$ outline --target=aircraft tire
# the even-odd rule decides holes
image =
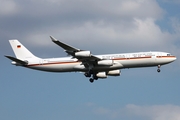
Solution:
[[[88,80],[92,83],[95,81],[93,80],[95,79],[91,78]]]
[[[87,73],[83,74],[87,77],[91,77],[91,74]]]

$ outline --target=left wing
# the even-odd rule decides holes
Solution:
[[[54,38],[55,37],[50,36],[51,40],[56,44],[63,48],[68,54],[71,53],[82,51],[80,49],[76,48],[61,42]]]
[[[63,48],[65,51],[66,52],[70,55],[74,57],[72,58],[76,58],[80,61],[85,62],[93,62],[101,60],[101,58],[97,57],[93,55],[92,55],[90,51],[82,50],[71,46],[60,41],[59,41],[53,37],[51,36],[50,35],[51,40],[56,44]]]

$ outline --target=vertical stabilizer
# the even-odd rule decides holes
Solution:
[[[38,58],[35,56],[25,47],[17,40],[9,40],[9,41],[14,52],[16,57],[19,59],[24,60],[34,58]]]

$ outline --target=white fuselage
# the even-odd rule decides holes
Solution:
[[[176,57],[164,52],[137,52],[139,53],[134,53],[116,54],[96,55],[98,57],[104,60],[111,60],[113,61],[113,65],[99,65],[93,66],[93,70],[96,71],[108,71],[113,70],[126,68],[143,67],[148,67],[162,65],[170,63],[177,59],[176,58]],[[38,70],[53,72],[67,72],[80,71],[85,72],[89,70],[83,65],[81,61],[78,61],[78,59],[70,57],[65,57],[63,58],[58,58],[38,59],[29,59],[28,63],[29,64],[24,67],[26,67]]]

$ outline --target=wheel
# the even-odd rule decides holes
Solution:
[[[91,77],[91,74],[87,73],[83,74],[87,77]]]
[[[95,80],[98,80],[98,77],[94,77]]]
[[[158,69],[157,68],[157,72],[160,72],[162,70]]]
[[[95,81],[93,80],[95,79],[91,78],[88,80],[92,83]]]
[[[93,78],[96,80],[98,80],[98,77],[95,75],[93,75]]]

